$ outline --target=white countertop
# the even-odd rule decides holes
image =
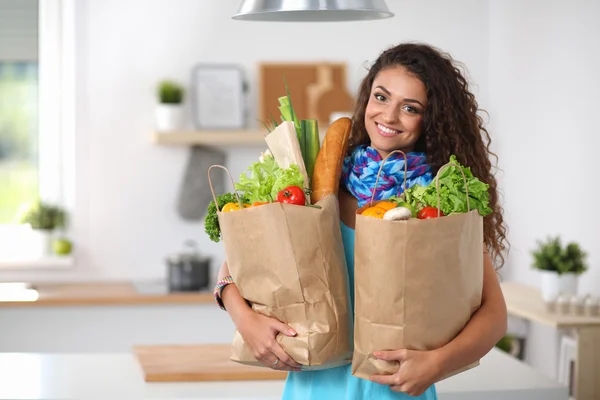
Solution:
[[[68,354],[0,353],[0,399],[122,399],[133,400],[146,399],[199,400],[217,399],[262,400],[279,399],[285,381],[202,382],[178,383],[144,383],[142,372],[133,354],[122,353]],[[522,363],[494,348],[481,362],[480,366],[437,383],[439,400],[498,400],[502,399],[521,400],[568,400],[567,388],[539,373]]]

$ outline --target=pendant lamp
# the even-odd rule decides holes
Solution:
[[[384,0],[243,0],[237,13],[232,18],[236,20],[280,22],[333,22],[374,20],[388,18],[395,16],[389,10]]]

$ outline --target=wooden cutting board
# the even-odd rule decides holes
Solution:
[[[270,127],[271,115],[280,123],[280,115],[278,98],[286,95],[285,82],[289,89],[293,107],[299,119],[318,119],[319,126],[328,127],[332,112],[352,112],[355,98],[347,92],[346,63],[280,63],[264,62],[259,65],[259,119]]]
[[[230,344],[215,344],[213,345],[170,345],[134,346],[133,351],[143,371],[145,382],[175,382],[208,381],[255,380],[262,380],[285,379],[287,372],[283,371],[277,371],[267,368],[243,365],[229,360],[231,348]]]

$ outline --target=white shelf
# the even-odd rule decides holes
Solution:
[[[241,130],[227,131],[223,131],[195,131],[173,132],[158,132],[153,134],[153,142],[160,145],[181,146],[197,145],[216,146],[236,146],[238,145],[249,146],[256,145],[254,146],[266,145],[264,137],[267,130]]]
[[[266,129],[230,130],[183,131],[179,132],[154,132],[152,140],[155,144],[169,146],[189,146],[193,145],[216,146],[253,146],[262,147],[266,146],[265,135],[269,133]],[[326,134],[327,127],[319,127],[319,133],[321,142]]]
[[[39,259],[12,259],[4,260],[0,259],[0,270],[6,269],[9,270],[18,270],[41,269],[70,269],[74,264],[74,260],[72,256],[49,256]]]

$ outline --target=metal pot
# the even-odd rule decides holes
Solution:
[[[186,245],[191,251],[174,254],[167,258],[168,272],[168,283],[169,291],[173,292],[178,291],[199,291],[208,287],[209,283],[211,260],[210,258],[201,256],[198,250],[196,242],[192,241],[186,241]]]

